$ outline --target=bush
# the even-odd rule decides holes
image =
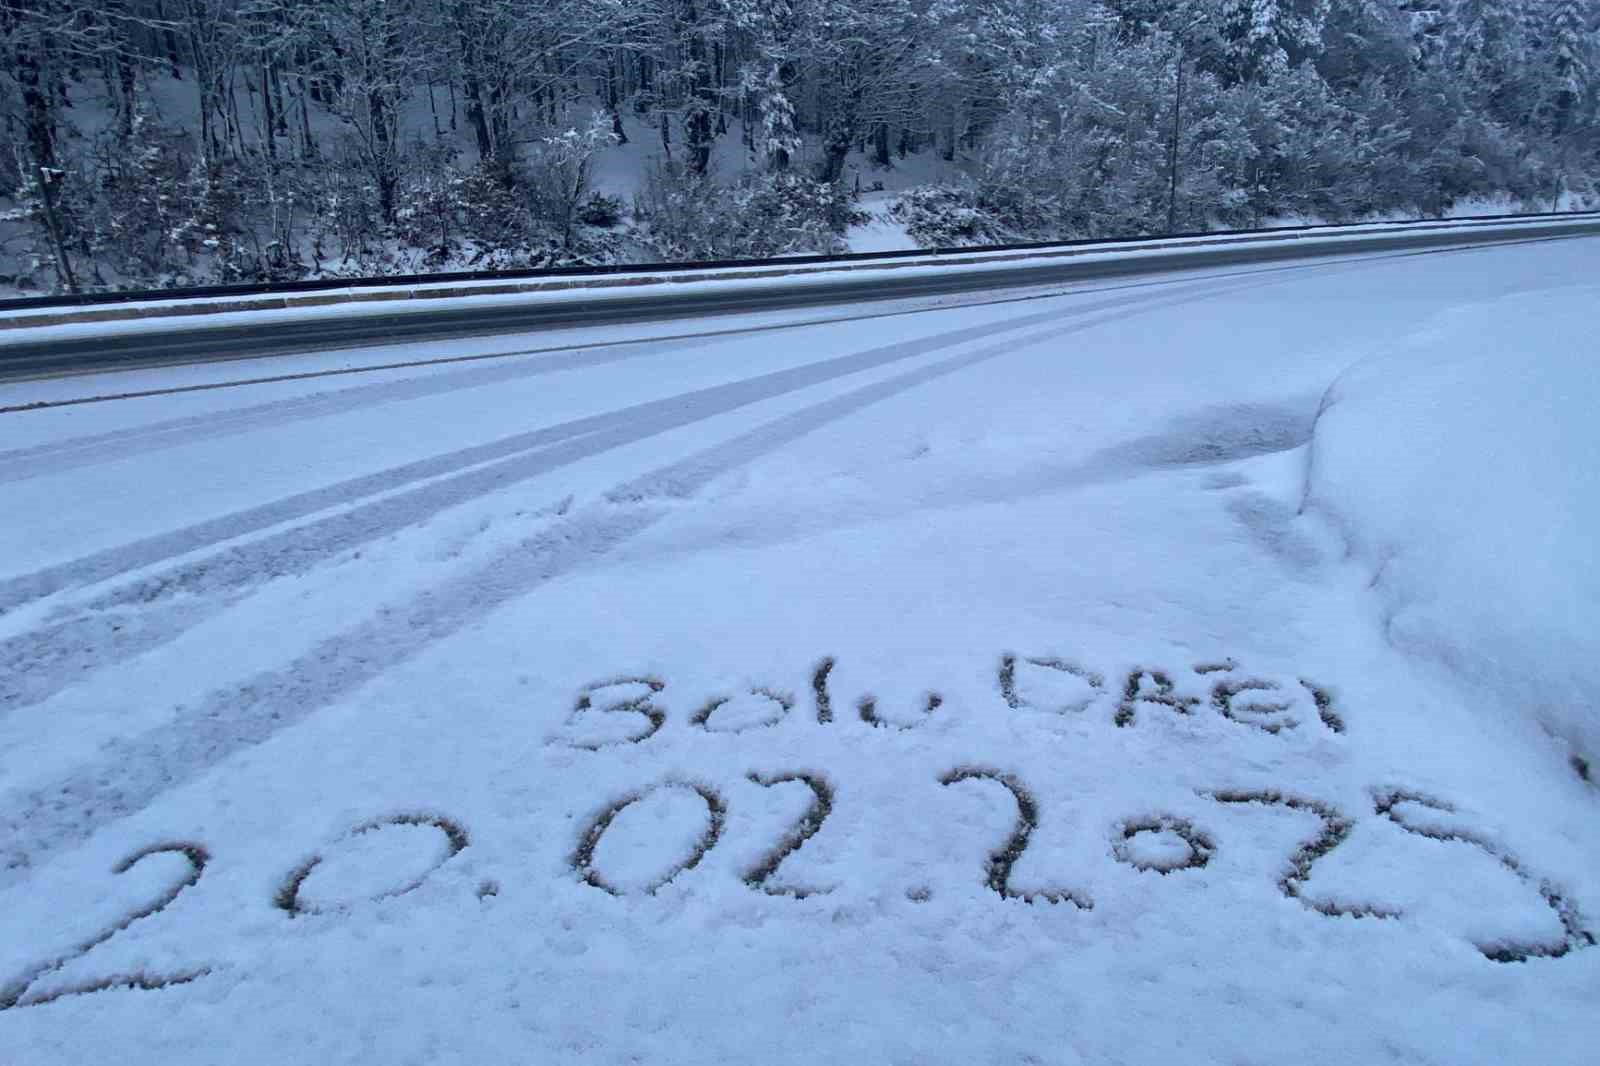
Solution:
[[[947,184],[936,184],[916,187],[902,194],[889,208],[890,217],[904,225],[909,235],[920,245],[927,248],[973,246],[1004,243],[1014,236],[981,201],[976,190]]]
[[[844,250],[842,235],[849,226],[864,217],[854,208],[850,194],[837,184],[814,180],[791,171],[745,175],[730,187],[691,173],[676,164],[664,163],[650,175],[635,212],[645,224],[648,243],[666,260],[700,260],[771,257],[800,254],[827,254]]]
[[[624,205],[621,199],[594,192],[577,208],[577,220],[584,225],[606,229],[613,228],[620,224],[624,211]]]

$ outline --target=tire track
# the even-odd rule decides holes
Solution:
[[[0,414],[248,386],[543,355],[553,357],[534,366],[486,368],[467,388],[549,372],[622,361],[641,355],[779,331],[1064,298],[1119,291],[1161,289],[1179,285],[1308,271],[1339,273],[1384,260],[1487,250],[1478,246],[1359,256],[1353,259],[1269,266],[1037,292],[886,311],[819,316],[788,322],[651,337],[414,360],[85,397],[0,408]],[[338,413],[367,405],[429,396],[456,390],[457,373],[404,381],[379,383],[182,418],[0,452],[0,483],[16,481],[234,433]],[[595,350],[636,348],[643,349],[600,357]],[[249,421],[240,430],[231,428],[237,418]],[[406,384],[427,390],[415,394],[405,391]]]
[[[1572,226],[1537,237],[1480,241],[1464,235],[1465,244],[1451,245],[1434,238],[1393,241],[1402,248],[1422,244],[1422,250],[1387,254],[1374,250],[1388,243],[1377,236],[1350,242],[1349,246],[1318,251],[1285,246],[1252,255],[1241,251],[1204,253],[1193,263],[1166,244],[1146,250],[1166,249],[1151,260],[1085,270],[1058,263],[1044,280],[1026,276],[1031,270],[1023,265],[997,270],[984,278],[892,283],[868,288],[846,284],[819,285],[804,293],[725,295],[720,299],[690,293],[686,299],[655,299],[608,316],[533,314],[481,309],[476,314],[447,316],[451,322],[422,328],[409,321],[403,331],[413,341],[493,335],[581,325],[578,319],[599,318],[598,325],[744,312],[748,313],[831,303],[955,296],[974,291],[1079,282],[1098,277],[1148,273],[1185,273],[1237,263],[1327,257],[1335,260],[1395,258],[1590,237],[1588,230]],[[87,369],[79,364],[86,352],[65,359],[57,352],[54,371],[49,365],[35,367],[33,373],[14,367],[10,377],[26,381],[88,372],[162,368],[344,349],[371,349],[371,336],[323,323],[320,332],[312,323],[292,320],[278,324],[267,332],[292,334],[297,339],[267,338],[247,327],[221,327],[209,338],[195,336],[209,331],[194,329],[155,333],[163,354],[152,356],[153,343],[132,344],[146,355],[124,351],[121,360]],[[264,383],[268,378],[0,406],[0,415],[57,407]],[[277,381],[395,368],[391,365],[275,376]],[[464,357],[412,361],[412,365],[435,365],[469,359]],[[225,354],[210,350],[218,343],[231,343],[235,348]],[[84,348],[83,340],[60,342],[53,347]],[[188,351],[187,357],[171,350],[173,344]],[[499,323],[484,323],[485,314]],[[1282,269],[1304,269],[1316,263]]]
[[[862,410],[926,384],[1028,347],[1074,334],[1156,307],[1193,302],[1213,295],[1208,289],[1103,314],[984,346],[812,404],[625,483],[562,522],[499,553],[468,575],[420,591],[403,603],[381,607],[361,623],[321,641],[289,663],[215,690],[194,704],[179,707],[172,722],[140,734],[107,742],[90,762],[49,785],[0,796],[0,887],[22,880],[33,866],[83,841],[99,829],[142,810],[173,789],[189,784],[233,755],[266,742],[386,672],[556,578],[584,567],[672,514],[672,498],[690,496],[715,479]]]
[[[198,442],[207,442],[255,430],[399,402],[427,398],[564,371],[585,369],[738,339],[732,336],[651,342],[617,342],[552,349],[528,349],[461,358],[502,359],[536,355],[546,356],[539,360],[359,386],[279,400],[220,412],[213,412],[0,452],[0,484],[26,480]]]
[[[0,582],[0,616],[54,592],[101,582],[124,573],[353,501],[512,456],[584,434],[641,424],[670,411],[695,421],[853,373],[1046,322],[1159,298],[1159,294],[1140,293],[1016,318],[1000,324],[972,326],[761,375],[571,421],[401,465],[117,547]],[[1202,281],[1176,290],[1181,293],[1210,286]]]
[[[0,452],[0,485],[263,428],[349,412],[365,407],[428,397],[555,372],[595,366],[743,338],[758,333],[989,306],[1135,288],[1142,289],[1179,284],[1170,279],[1081,290],[1062,291],[969,302],[951,307],[920,308],[863,315],[835,315],[786,323],[589,344],[527,349],[372,366],[359,369],[368,372],[530,356],[548,356],[535,364],[487,367],[400,381],[376,383],[169,420]],[[338,370],[246,380],[231,385],[265,384],[358,372],[350,367]],[[219,387],[211,384],[129,394],[108,399],[164,395]]]
[[[62,589],[90,584],[373,494],[394,491],[391,495],[186,562],[109,592],[43,626],[0,641],[0,714],[36,704],[95,673],[163,646],[230,605],[226,600],[274,579],[302,575],[351,550],[426,521],[440,513],[580,461],[732,410],[855,373],[1045,322],[1150,301],[1148,293],[1105,300],[1092,305],[1025,316],[999,329],[987,325],[963,328],[934,338],[906,341],[523,434],[306,493],[0,584],[0,614]],[[401,492],[404,485],[507,453],[511,456]],[[176,608],[166,607],[177,597],[185,598]]]

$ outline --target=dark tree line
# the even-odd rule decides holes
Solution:
[[[1594,0],[0,0],[0,267],[16,288],[113,287],[459,267],[783,252],[833,247],[853,216],[851,196],[861,178],[936,159],[945,179],[907,192],[894,209],[920,240],[939,243],[1241,226],[1292,214],[1344,220],[1377,212],[1438,213],[1472,197],[1546,205],[1594,196],[1599,168],[1600,5]],[[595,162],[610,157],[636,168],[632,204],[593,191]]]

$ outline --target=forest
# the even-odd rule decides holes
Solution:
[[[847,250],[867,222],[924,247],[1243,228],[1293,221],[1438,216],[1489,203],[1507,210],[1547,210],[1600,204],[1600,0],[0,0],[0,290],[20,295],[427,272],[784,255]]]

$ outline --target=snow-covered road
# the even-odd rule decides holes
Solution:
[[[0,1063],[986,1062],[1594,1062],[1600,1030],[1600,795],[1577,772],[1585,726],[1492,698],[1408,628],[1386,567],[1411,526],[1367,529],[1356,497],[1367,482],[1403,489],[1404,426],[1380,464],[1359,446],[1390,423],[1312,438],[1330,386],[1354,365],[1508,331],[1537,359],[1580,336],[1592,362],[1598,240],[1213,272],[939,301],[500,337],[6,386],[0,440]]]

